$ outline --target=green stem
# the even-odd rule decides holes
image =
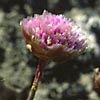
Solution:
[[[45,63],[47,62],[43,61],[40,60],[36,70],[35,77],[30,91],[28,96],[27,100],[33,100],[38,86],[38,83],[40,79],[40,77],[44,68],[45,68]]]

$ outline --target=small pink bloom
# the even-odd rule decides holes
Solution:
[[[36,15],[33,17],[29,17],[21,21],[21,26],[25,41],[28,46],[30,46],[30,49],[34,55],[38,57],[40,59],[48,60],[61,61],[67,60],[72,57],[78,55],[82,53],[86,50],[87,46],[85,35],[81,32],[79,27],[73,22],[69,19],[66,18],[62,15],[57,15],[49,13],[46,11],[44,11],[42,15]]]

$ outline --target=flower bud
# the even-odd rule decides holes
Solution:
[[[85,35],[76,24],[69,19],[66,18],[62,15],[57,15],[49,13],[46,11],[44,11],[42,15],[36,15],[33,17],[29,17],[21,21],[20,25],[23,33],[26,44],[27,45],[28,45],[30,51],[32,51],[32,53],[40,59],[45,60],[63,61],[73,57],[74,56],[80,55],[82,53],[86,50],[87,46]]]
[[[100,96],[100,68],[96,68],[95,70],[93,82],[93,87],[97,94]]]

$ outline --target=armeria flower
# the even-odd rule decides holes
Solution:
[[[66,18],[62,15],[57,15],[49,13],[46,11],[44,11],[42,15],[36,15],[33,17],[29,17],[25,19],[20,23],[24,37],[25,41],[27,46],[33,54],[39,58],[39,63],[36,70],[35,76],[30,92],[27,100],[33,100],[38,84],[40,77],[46,64],[47,60],[62,61],[68,60],[70,58],[74,56],[78,55],[82,53],[86,50],[87,46],[86,40],[85,36],[74,22],[69,19]]]
[[[25,41],[27,45],[27,46],[32,52],[32,53],[40,59],[46,60],[63,61],[68,59],[72,57],[80,54],[86,50],[87,45],[86,41],[85,36],[78,26],[72,21],[71,20],[66,18],[62,15],[57,15],[49,13],[46,11],[44,11],[42,15],[36,15],[33,17],[29,17],[23,20],[20,25],[21,25],[22,31],[24,35]]]

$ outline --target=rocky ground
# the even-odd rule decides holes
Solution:
[[[65,63],[61,64],[59,64],[52,62],[49,63],[42,76],[39,85],[35,98],[35,100],[100,100],[100,99],[93,89],[93,82],[94,68],[96,67],[100,67],[100,5],[100,0],[40,0],[7,0],[1,0],[0,3],[0,100],[26,100],[27,96],[33,80],[36,68],[36,66],[38,62],[36,57],[35,57],[26,49],[22,34],[20,28],[19,24],[20,20],[21,20],[27,16],[30,16],[35,14],[36,13],[42,13],[44,9],[48,9],[47,10],[52,12],[53,13],[59,14],[60,13],[65,15],[66,17],[71,18],[80,26],[81,26],[83,30],[86,34],[88,38],[89,42],[89,48],[87,52],[80,56]]]

